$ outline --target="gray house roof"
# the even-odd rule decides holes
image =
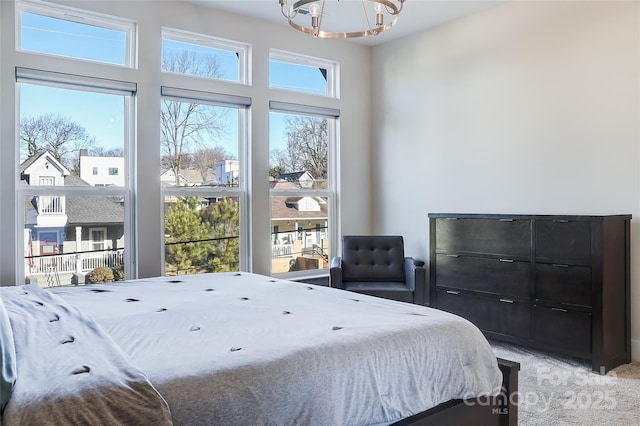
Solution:
[[[68,225],[99,224],[109,224],[124,223],[124,207],[119,200],[112,197],[98,196],[78,197],[74,196],[72,197],[66,197],[66,211],[68,218]]]
[[[95,224],[103,224],[124,223],[124,207],[121,201],[118,197],[97,196],[87,196],[83,197],[75,196],[66,196],[66,213],[68,217],[68,225]],[[85,181],[78,177],[73,175],[65,176],[65,186],[90,186]]]

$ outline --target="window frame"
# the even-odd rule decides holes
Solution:
[[[129,68],[137,68],[137,45],[136,41],[137,25],[133,20],[104,15],[81,9],[58,5],[45,4],[28,0],[17,1],[16,10],[15,47],[16,51],[32,54],[63,58],[67,60],[73,60]],[[108,29],[125,33],[125,53],[124,64],[115,63],[78,57],[22,49],[22,12],[29,13],[56,19]]]
[[[40,197],[47,196],[64,198],[69,196],[80,197],[118,197],[124,199],[124,238],[125,242],[124,253],[125,279],[137,278],[137,256],[136,217],[134,203],[136,190],[134,177],[135,173],[136,155],[134,133],[136,95],[137,89],[136,83],[40,70],[16,67],[16,102],[18,113],[16,117],[16,134],[19,135],[21,122],[19,114],[21,101],[21,83],[64,89],[123,96],[124,106],[123,114],[124,126],[125,186],[64,186],[20,185],[20,175],[16,173],[17,228],[16,246],[19,253],[25,253],[18,258],[17,281],[24,283],[27,275],[26,264],[27,247],[23,238],[25,227],[24,197]],[[20,151],[20,138],[16,138],[16,150]]]
[[[295,104],[284,102],[270,101],[269,113],[279,113],[319,117],[327,119],[327,133],[328,137],[327,146],[328,151],[327,166],[327,182],[326,189],[304,189],[300,188],[290,189],[269,189],[269,204],[270,208],[269,215],[269,232],[273,232],[273,219],[271,210],[273,197],[318,197],[325,198],[328,204],[327,215],[327,227],[326,234],[329,240],[328,255],[329,260],[337,252],[338,240],[341,230],[338,218],[339,204],[338,196],[339,180],[338,166],[339,157],[338,152],[339,140],[340,110],[310,105]],[[328,275],[329,264],[326,269],[310,270],[306,270],[282,273],[274,273],[270,270],[272,276],[288,279],[321,277]],[[272,255],[271,255],[270,267],[273,268]],[[269,239],[272,243],[274,238],[271,234]]]
[[[300,66],[312,67],[316,67],[320,69],[326,69],[326,83],[327,85],[325,94],[320,94],[278,87],[274,87],[269,84],[269,88],[273,90],[282,90],[297,93],[302,93],[306,95],[312,95],[338,99],[340,98],[339,82],[340,68],[339,63],[332,61],[277,49],[271,48],[269,51],[269,74],[270,72],[270,64],[272,60]]]
[[[192,78],[198,78],[239,84],[244,85],[251,85],[251,72],[250,65],[251,45],[245,43],[197,33],[166,27],[162,27],[161,41],[168,40],[209,48],[233,52],[238,55],[238,81],[218,78],[206,77],[188,74],[177,73],[169,71],[161,70],[162,73],[182,75]]]
[[[161,86],[161,100],[168,99],[179,102],[196,102],[212,106],[237,108],[239,116],[238,121],[238,159],[241,172],[237,187],[172,186],[160,185],[161,197],[161,235],[165,235],[165,210],[163,205],[167,197],[177,197],[194,196],[198,197],[237,198],[239,203],[239,271],[249,270],[250,266],[249,261],[251,250],[251,243],[249,227],[250,209],[249,187],[251,178],[248,155],[249,151],[249,131],[251,98],[246,97],[165,86]],[[166,275],[165,248],[165,237],[161,240],[162,247],[161,251],[162,275]],[[158,170],[158,179],[160,179],[160,170]]]
[[[90,250],[107,250],[108,233],[106,227],[89,227],[89,238],[90,236],[89,242]],[[101,231],[104,238],[101,240],[93,240],[93,231]],[[96,249],[96,244],[102,245],[102,249]]]

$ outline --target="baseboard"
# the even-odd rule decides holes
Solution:
[[[631,355],[632,361],[640,361],[640,340],[631,339]]]

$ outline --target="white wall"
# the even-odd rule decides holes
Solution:
[[[140,210],[146,212],[138,221],[139,254],[137,267],[140,277],[159,275],[161,271],[162,223],[159,173],[160,169],[160,85],[178,87],[187,83],[189,88],[251,97],[251,166],[250,177],[252,184],[251,244],[254,249],[249,268],[258,273],[269,274],[271,262],[268,172],[269,151],[268,136],[268,108],[270,100],[305,104],[307,97],[298,94],[268,89],[268,71],[269,47],[339,62],[341,67],[341,99],[330,99],[316,96],[319,106],[340,109],[341,209],[342,230],[354,233],[371,232],[370,149],[370,48],[339,40],[319,40],[282,25],[271,24],[180,1],[96,1],[57,1],[66,5],[135,20],[138,24],[139,61],[137,70],[80,62],[70,63],[58,58],[15,53],[14,1],[0,1],[0,65],[0,99],[1,103],[0,132],[0,191],[2,223],[0,227],[0,284],[14,285],[21,254],[15,251],[15,242],[23,231],[15,229],[16,217],[15,183],[17,179],[16,122],[16,100],[15,67],[44,68],[56,71],[137,82],[137,184],[139,189],[136,202]],[[183,76],[160,73],[160,39],[163,26],[250,43],[253,55],[251,86],[200,79],[194,83]]]
[[[639,2],[560,1],[556,2],[513,2],[374,49],[372,59],[374,93],[372,169],[374,178],[374,231],[405,235],[408,253],[428,259],[428,212],[567,214],[632,214],[632,333],[634,359],[640,359],[640,264],[637,253],[640,249],[640,15]]]

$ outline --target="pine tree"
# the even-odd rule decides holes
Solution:
[[[239,211],[237,200],[230,198],[223,198],[216,203],[210,210],[208,219],[211,229],[211,237],[214,241],[211,245],[207,263],[205,269],[209,272],[238,271],[239,269]]]
[[[177,199],[177,203],[169,208],[165,217],[165,232],[168,236],[165,242],[166,274],[177,274],[196,273],[201,271],[201,267],[205,262],[209,253],[209,240],[211,233],[211,224],[205,220],[203,206],[196,197],[186,197]]]

